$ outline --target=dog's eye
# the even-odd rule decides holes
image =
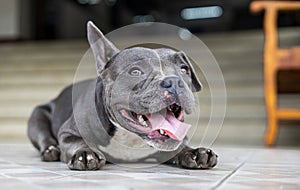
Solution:
[[[190,74],[189,73],[189,71],[187,67],[186,66],[182,66],[180,69],[180,73],[184,75]]]
[[[130,68],[130,72],[129,70],[130,75],[135,76],[139,76],[143,74],[143,73],[139,68],[135,67],[131,69]]]

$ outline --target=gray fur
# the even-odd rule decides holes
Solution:
[[[159,49],[153,49],[137,47],[120,51],[107,39],[93,23],[88,22],[88,40],[94,55],[98,75],[97,79],[80,82],[67,87],[58,97],[46,104],[38,106],[34,110],[28,122],[28,135],[34,146],[40,151],[42,160],[47,161],[61,160],[67,163],[70,169],[85,170],[94,170],[99,169],[106,163],[106,157],[110,160],[118,160],[123,162],[144,160],[151,157],[163,162],[187,168],[210,168],[216,165],[217,157],[210,149],[193,149],[186,147],[185,140],[176,140],[172,138],[165,138],[161,140],[147,136],[151,130],[150,126],[133,125],[131,121],[124,117],[122,110],[128,113],[132,111],[137,114],[146,115],[164,111],[172,102],[176,102],[188,115],[192,112],[195,102],[192,92],[201,90],[201,84],[195,75],[193,67],[184,53],[165,48]],[[129,146],[150,148],[149,153],[135,155],[128,153],[127,148],[122,152],[115,151],[118,146],[118,142]],[[181,73],[180,68],[188,68],[188,73]],[[141,74],[136,77],[135,72]]]

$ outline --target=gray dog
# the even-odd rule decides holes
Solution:
[[[192,149],[186,146],[186,135],[190,125],[184,122],[184,114],[190,114],[196,103],[192,92],[201,91],[201,84],[196,76],[189,60],[183,52],[178,52],[167,48],[153,49],[141,47],[134,47],[120,51],[108,40],[92,22],[88,22],[87,28],[88,34],[88,40],[95,58],[98,76],[95,80],[88,80],[74,84],[64,89],[58,97],[48,103],[36,107],[29,120],[28,134],[32,143],[40,152],[42,161],[56,161],[61,160],[68,164],[69,169],[80,170],[98,170],[108,161],[133,162],[144,161],[149,158],[155,159],[160,163],[170,164],[185,168],[198,169],[206,169],[214,167],[217,163],[217,155],[209,149],[203,148]],[[136,152],[126,148],[133,146],[133,149],[147,146],[147,151]]]

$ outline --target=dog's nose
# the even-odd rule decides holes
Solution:
[[[185,87],[184,86],[183,81],[178,77],[167,77],[165,78],[161,81],[160,86],[168,90],[168,91],[171,90],[172,92],[177,89]]]

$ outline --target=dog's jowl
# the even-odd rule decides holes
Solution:
[[[191,114],[195,104],[193,93],[201,90],[201,85],[188,58],[183,52],[171,50],[167,48],[153,49],[141,47],[134,47],[119,51],[100,31],[92,22],[87,22],[88,40],[94,56],[97,70],[97,78],[76,83],[65,88],[58,97],[47,103],[36,107],[31,116],[28,123],[28,134],[32,144],[39,150],[42,161],[56,161],[60,160],[68,164],[69,169],[82,170],[98,170],[108,161],[117,160],[124,162],[139,162],[151,158],[166,164],[172,164],[183,168],[198,169],[206,169],[214,167],[217,162],[217,156],[212,150],[204,148],[193,149],[185,145],[190,124],[184,122],[184,114]],[[117,146],[135,147],[149,147],[145,153],[137,153]]]

